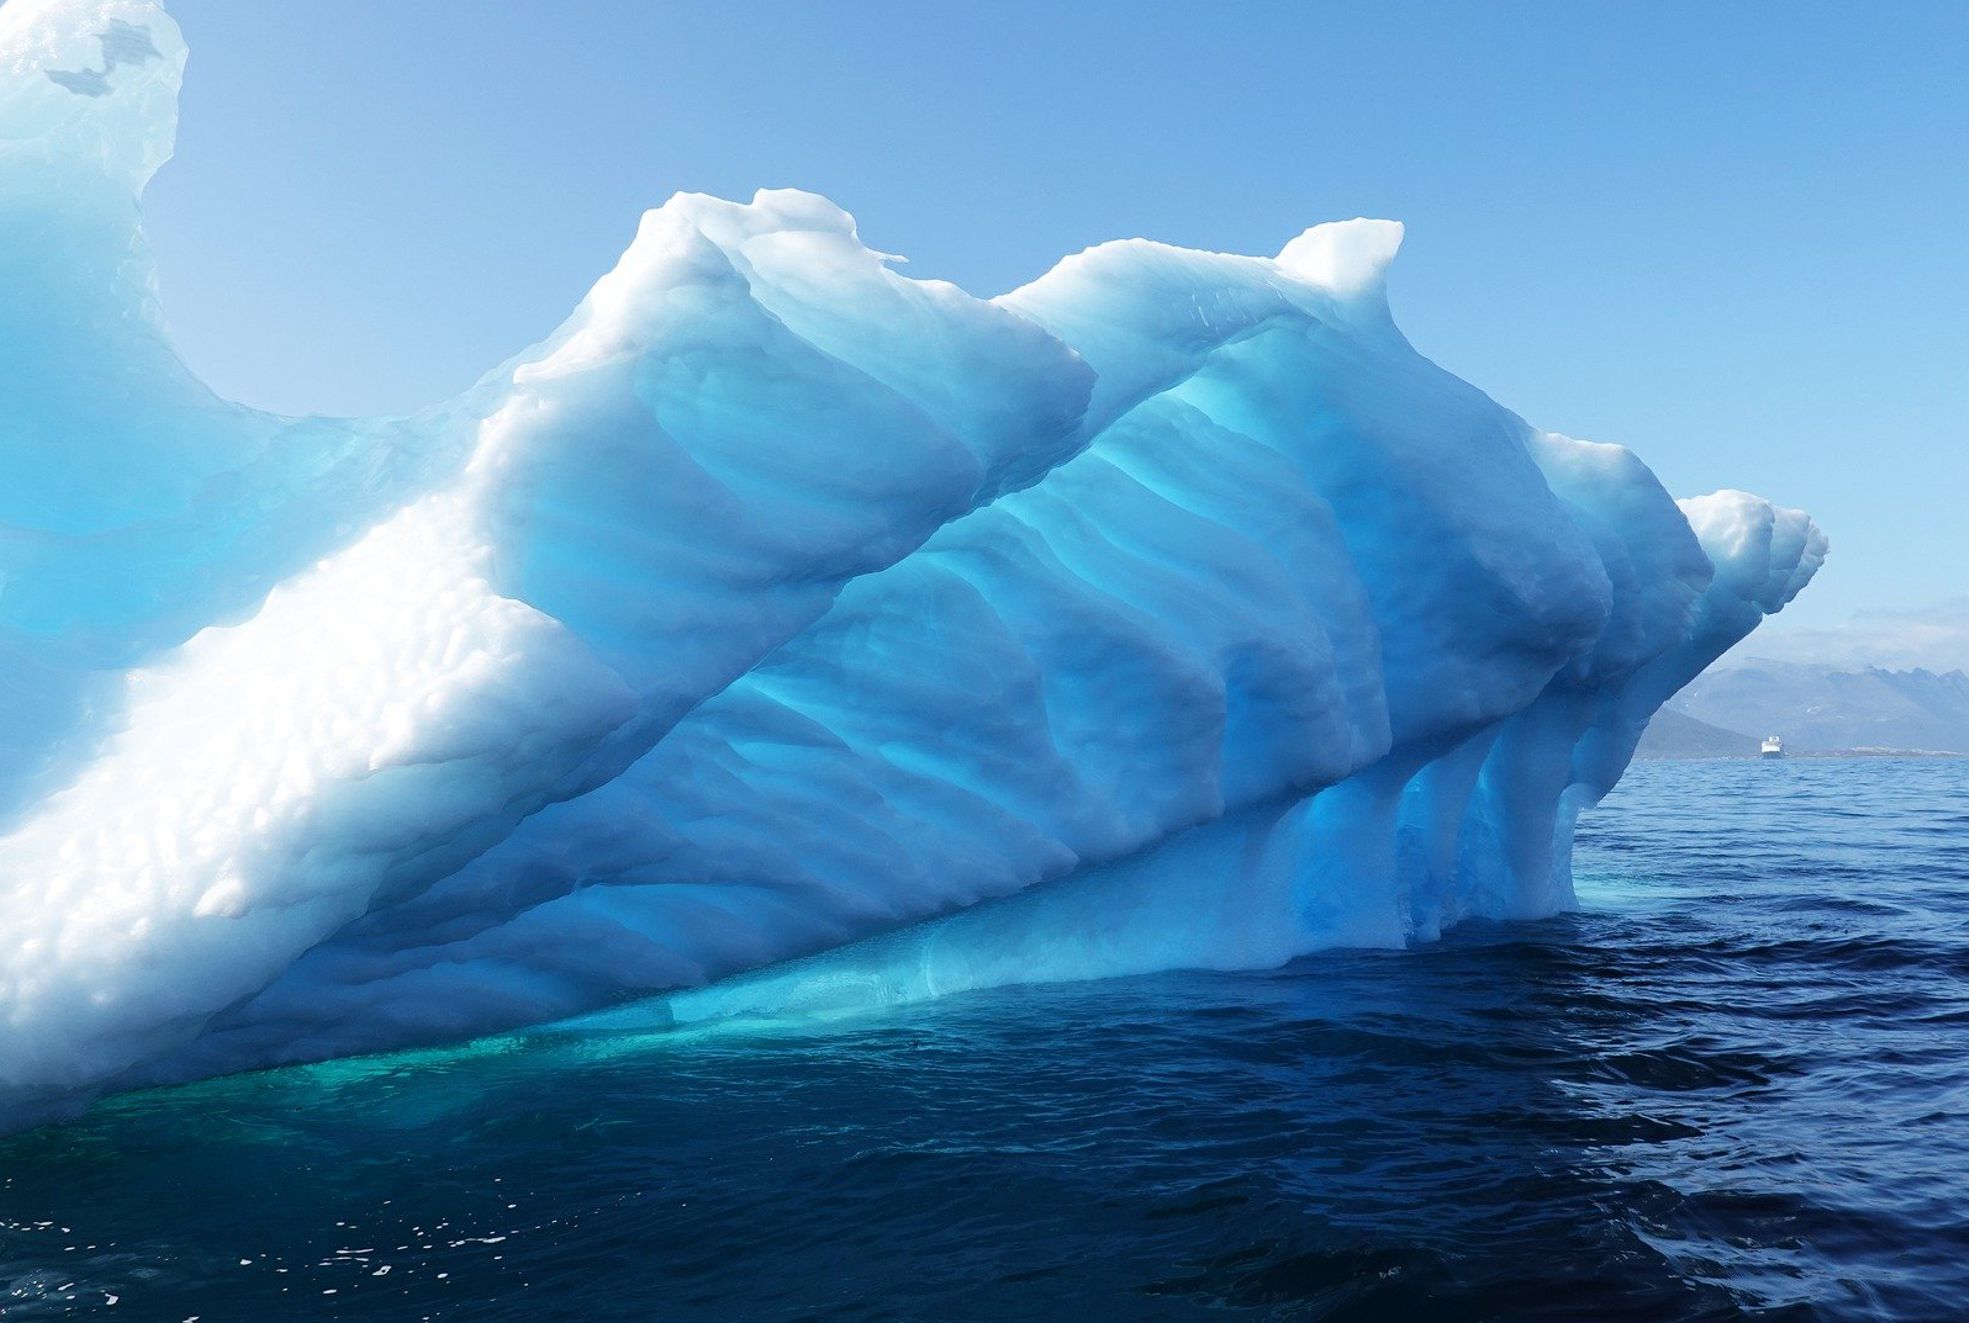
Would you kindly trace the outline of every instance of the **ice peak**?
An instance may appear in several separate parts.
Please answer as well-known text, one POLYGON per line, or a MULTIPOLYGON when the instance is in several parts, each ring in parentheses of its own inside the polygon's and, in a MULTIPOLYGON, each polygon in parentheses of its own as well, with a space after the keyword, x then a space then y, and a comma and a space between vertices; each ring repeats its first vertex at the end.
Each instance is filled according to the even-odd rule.
POLYGON ((1381 219, 1359 218, 1315 225, 1287 244, 1275 259, 1278 265, 1295 275, 1325 287, 1343 298, 1380 296, 1384 291, 1386 272, 1400 248, 1405 230, 1401 222, 1381 219))

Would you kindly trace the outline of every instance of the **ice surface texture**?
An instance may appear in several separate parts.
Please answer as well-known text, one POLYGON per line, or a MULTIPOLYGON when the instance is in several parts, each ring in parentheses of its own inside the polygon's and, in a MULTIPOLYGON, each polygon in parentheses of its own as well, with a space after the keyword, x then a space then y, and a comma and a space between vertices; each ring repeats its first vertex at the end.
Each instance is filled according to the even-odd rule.
POLYGON ((167 343, 140 224, 140 192, 171 151, 183 42, 148 0, 12 0, 0 8, 0 952, 0 1125, 55 1117, 106 1090, 251 1066, 456 1038, 690 988, 664 1005, 676 1018, 1181 965, 1266 966, 1321 945, 1426 940, 1463 917, 1543 915, 1569 906, 1572 822, 1615 782, 1653 708, 1810 579, 1826 543, 1807 517, 1731 491, 1676 505, 1628 451, 1542 433, 1413 352, 1390 320, 1382 280, 1401 227, 1367 219, 1314 227, 1272 259, 1194 252, 1136 240, 1098 246, 998 300, 898 275, 823 198, 780 190, 741 204, 683 195, 645 216, 634 244, 557 332, 453 401, 406 420, 282 419, 225 403, 191 377, 167 343))

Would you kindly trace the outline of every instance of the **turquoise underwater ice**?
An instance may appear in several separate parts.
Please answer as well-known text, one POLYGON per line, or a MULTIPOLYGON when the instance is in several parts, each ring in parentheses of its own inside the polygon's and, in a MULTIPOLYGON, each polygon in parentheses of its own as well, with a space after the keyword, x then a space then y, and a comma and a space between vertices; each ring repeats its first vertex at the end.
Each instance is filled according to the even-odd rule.
POLYGON ((1383 285, 1402 227, 1369 219, 1314 226, 1273 257, 1226 256, 1128 239, 1071 256, 1030 285, 992 300, 898 274, 832 203, 785 189, 742 203, 682 195, 644 216, 636 240, 557 331, 456 398, 407 419, 282 419, 216 399, 171 350, 142 233, 141 192, 171 152, 184 42, 152 0, 11 0, 0 8, 0 916, 0 1128, 68 1115, 104 1092, 284 1062, 465 1038, 666 993, 680 1018, 1176 967, 1265 968, 1320 947, 1427 941, 1463 918, 1544 916, 1570 907, 1573 823, 1617 781, 1651 712, 1811 579, 1827 543, 1807 516, 1731 490, 1676 503, 1628 450, 1543 433, 1414 352, 1391 320, 1383 285))

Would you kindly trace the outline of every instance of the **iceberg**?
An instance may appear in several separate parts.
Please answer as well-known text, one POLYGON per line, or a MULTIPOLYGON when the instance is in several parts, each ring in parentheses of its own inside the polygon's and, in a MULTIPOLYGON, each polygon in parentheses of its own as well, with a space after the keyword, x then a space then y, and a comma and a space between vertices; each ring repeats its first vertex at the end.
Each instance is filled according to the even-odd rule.
POLYGON ((171 152, 185 43, 153 0, 10 0, 0 7, 0 713, 0 1129, 67 1116, 104 1092, 272 1064, 461 1039, 668 995, 655 1012, 675 1020, 1182 966, 1268 967, 1324 945, 1426 942, 1465 918, 1544 916, 1570 907, 1573 823, 1618 780, 1652 711, 1812 578, 1827 541, 1806 515, 1733 490, 1676 503, 1629 451, 1540 431, 1416 353, 1392 322, 1384 282, 1403 230, 1373 219, 1314 226, 1271 258, 1195 252, 1136 239, 1096 246, 998 299, 903 276, 824 198, 770 190, 745 203, 682 195, 644 216, 634 242, 556 332, 455 399, 404 419, 282 419, 216 399, 171 350, 142 233, 141 193, 171 152))

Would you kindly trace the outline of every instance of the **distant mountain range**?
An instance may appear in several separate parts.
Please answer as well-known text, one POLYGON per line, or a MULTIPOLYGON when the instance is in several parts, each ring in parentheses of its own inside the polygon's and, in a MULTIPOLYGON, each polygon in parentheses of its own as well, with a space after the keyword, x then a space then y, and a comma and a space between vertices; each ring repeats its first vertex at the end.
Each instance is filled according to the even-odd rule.
POLYGON ((1859 669, 1752 659, 1708 672, 1696 679, 1656 717, 1636 754, 1642 757, 1707 757, 1754 756, 1763 735, 1781 735, 1789 753, 1885 749, 1969 754, 1969 676, 1961 671, 1859 669))

